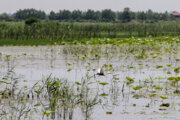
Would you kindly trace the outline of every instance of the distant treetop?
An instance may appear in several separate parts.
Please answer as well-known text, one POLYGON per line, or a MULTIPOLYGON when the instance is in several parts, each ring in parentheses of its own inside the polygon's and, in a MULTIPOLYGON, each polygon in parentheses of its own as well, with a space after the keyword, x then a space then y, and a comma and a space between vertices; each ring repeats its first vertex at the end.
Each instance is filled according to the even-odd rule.
POLYGON ((51 11, 49 14, 47 14, 43 11, 41 10, 37 10, 33 8, 27 9, 21 9, 16 12, 12 15, 6 14, 7 13, 0 14, 0 21, 20 21, 25 20, 32 17, 41 20, 47 20, 66 21, 72 21, 76 22, 76 21, 80 22, 84 21, 101 22, 129 22, 133 21, 142 22, 150 22, 163 21, 176 20, 174 19, 179 18, 180 14, 178 12, 168 13, 167 11, 163 13, 154 12, 151 10, 146 11, 142 11, 134 12, 130 10, 131 9, 127 7, 122 11, 116 11, 118 12, 113 11, 110 9, 105 9, 101 11, 95 11, 90 9, 86 11, 76 10, 71 11, 69 10, 61 10, 58 12, 51 11))

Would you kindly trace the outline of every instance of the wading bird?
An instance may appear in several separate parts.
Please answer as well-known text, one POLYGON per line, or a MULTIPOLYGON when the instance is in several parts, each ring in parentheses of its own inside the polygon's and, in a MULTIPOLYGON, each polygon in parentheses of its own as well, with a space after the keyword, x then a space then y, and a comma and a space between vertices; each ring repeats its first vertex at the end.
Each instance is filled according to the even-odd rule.
POLYGON ((98 75, 104 76, 105 74, 104 73, 105 69, 105 65, 104 65, 100 68, 98 68, 97 72, 97 76, 98 75))

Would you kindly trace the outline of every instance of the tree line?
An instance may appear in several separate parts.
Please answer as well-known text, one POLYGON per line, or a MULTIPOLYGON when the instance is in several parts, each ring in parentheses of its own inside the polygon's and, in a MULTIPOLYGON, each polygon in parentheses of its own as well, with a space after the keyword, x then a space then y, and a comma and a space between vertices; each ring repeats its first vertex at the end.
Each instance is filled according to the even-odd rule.
POLYGON ((148 11, 142 11, 134 12, 129 9, 131 8, 124 8, 124 10, 115 12, 110 9, 106 9, 99 11, 92 10, 90 9, 86 11, 76 10, 71 11, 69 10, 61 10, 58 12, 56 12, 52 11, 48 14, 41 10, 37 10, 32 8, 31 9, 27 9, 19 10, 13 14, 10 14, 12 15, 6 13, 0 14, 0 21, 22 21, 27 19, 28 18, 33 17, 42 20, 51 20, 58 21, 77 22, 89 21, 96 22, 129 22, 134 21, 143 22, 147 22, 152 23, 150 22, 164 21, 168 21, 175 20, 175 17, 170 14, 172 13, 166 12, 168 11, 162 13, 156 12, 153 11, 149 9, 148 11))

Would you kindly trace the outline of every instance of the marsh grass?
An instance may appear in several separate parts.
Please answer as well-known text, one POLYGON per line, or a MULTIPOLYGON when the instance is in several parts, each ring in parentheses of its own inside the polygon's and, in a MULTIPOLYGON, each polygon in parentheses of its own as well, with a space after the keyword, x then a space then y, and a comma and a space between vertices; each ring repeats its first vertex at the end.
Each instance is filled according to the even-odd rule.
POLYGON ((167 35, 171 36, 175 36, 179 35, 179 31, 180 27, 176 22, 165 22, 149 24, 150 23, 74 23, 58 22, 46 21, 44 22, 39 22, 30 26, 23 24, 25 23, 19 22, 11 22, 13 23, 4 22, 0 24, 0 30, 1 28, 0 37, 2 39, 8 39, 8 38, 16 40, 25 39, 27 40, 32 39, 37 39, 37 40, 41 39, 62 40, 82 39, 89 38, 106 38, 133 37, 131 36, 140 37, 145 37, 152 36, 154 37, 167 35))

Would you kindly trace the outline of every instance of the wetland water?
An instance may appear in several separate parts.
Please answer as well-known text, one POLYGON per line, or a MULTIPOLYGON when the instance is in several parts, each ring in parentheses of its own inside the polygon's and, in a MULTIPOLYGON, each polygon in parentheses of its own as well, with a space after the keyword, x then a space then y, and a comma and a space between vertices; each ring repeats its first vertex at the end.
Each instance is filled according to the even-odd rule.
MULTIPOLYGON (((50 46, 28 47, 0 47, 1 55, 0 61, 1 87, 1 102, 0 106, 2 110, 0 116, 2 120, 16 119, 29 120, 45 119, 86 120, 132 120, 136 119, 141 120, 147 119, 152 120, 180 120, 180 93, 179 86, 180 56, 179 49, 173 49, 168 51, 163 48, 158 49, 142 50, 141 49, 132 51, 127 48, 123 49, 118 47, 106 46, 107 47, 99 46, 71 46, 50 46), (71 91, 62 96, 55 101, 55 107, 51 106, 54 101, 50 97, 58 95, 48 91, 52 87, 48 87, 52 82, 42 82, 49 76, 67 80, 69 85, 66 91, 71 91), (105 63, 105 76, 98 76, 96 69, 104 65, 105 63), (5 93, 8 89, 14 90, 13 95, 8 93, 5 97, 5 93), (42 86, 46 86, 42 90, 42 86)), ((65 84, 61 83, 62 84, 54 84, 54 86, 58 87, 65 84)), ((63 88, 62 89, 66 88, 66 84, 63 88)))

